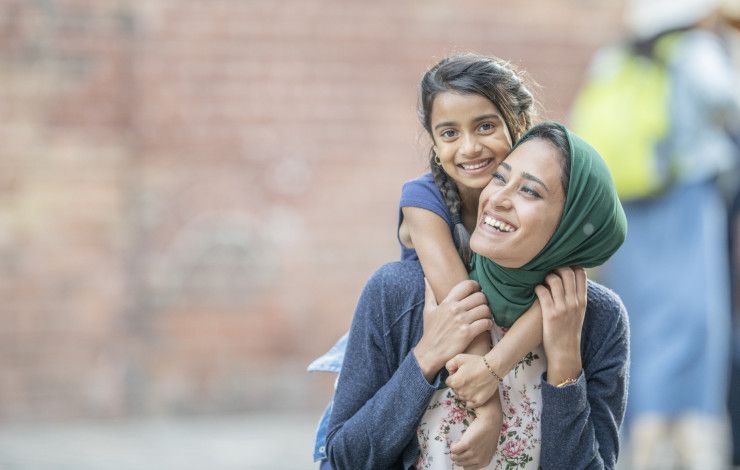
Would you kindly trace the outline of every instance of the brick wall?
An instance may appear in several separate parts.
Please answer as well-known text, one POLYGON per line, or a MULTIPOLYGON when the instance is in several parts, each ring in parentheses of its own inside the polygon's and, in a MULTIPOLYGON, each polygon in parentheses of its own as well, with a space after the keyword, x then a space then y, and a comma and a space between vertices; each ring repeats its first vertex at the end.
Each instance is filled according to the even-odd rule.
POLYGON ((424 170, 426 143, 415 116, 417 82, 426 67, 450 52, 471 50, 502 56, 527 69, 538 84, 544 117, 563 119, 593 50, 617 35, 620 2, 575 0, 502 2, 480 0, 411 2, 319 0, 110 1, 58 0, 38 1, 0 0, 0 257, 0 319, 0 419, 33 419, 317 407, 325 400, 331 378, 307 375, 304 366, 348 328, 355 302, 367 277, 380 265, 399 256, 394 234, 400 184, 424 170))

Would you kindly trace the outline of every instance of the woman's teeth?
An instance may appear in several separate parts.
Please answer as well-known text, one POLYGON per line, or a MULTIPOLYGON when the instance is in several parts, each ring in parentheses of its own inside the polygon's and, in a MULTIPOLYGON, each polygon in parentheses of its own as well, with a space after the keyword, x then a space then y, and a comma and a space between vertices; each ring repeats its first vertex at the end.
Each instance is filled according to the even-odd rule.
POLYGON ((489 216, 485 216, 483 222, 488 225, 503 232, 513 232, 515 229, 511 226, 505 223, 495 219, 489 216))
POLYGON ((460 166, 467 171, 472 171, 480 169, 486 166, 490 163, 491 159, 489 159, 476 163, 468 163, 470 164, 461 163, 460 166))

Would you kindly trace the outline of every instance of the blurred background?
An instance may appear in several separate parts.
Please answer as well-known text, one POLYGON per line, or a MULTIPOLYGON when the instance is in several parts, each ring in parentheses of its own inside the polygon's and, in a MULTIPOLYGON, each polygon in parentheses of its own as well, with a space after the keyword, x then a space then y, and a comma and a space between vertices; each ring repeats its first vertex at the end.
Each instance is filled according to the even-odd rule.
POLYGON ((306 373, 306 366, 348 329, 357 298, 367 277, 383 263, 398 259, 397 204, 402 183, 426 170, 427 141, 416 117, 417 84, 425 69, 451 52, 472 51, 500 56, 524 68, 537 84, 542 118, 565 120, 594 52, 622 34, 622 2, 616 0, 351 2, 339 0, 145 0, 0 0, 0 457, 0 468, 255 468, 312 468, 314 428, 331 394, 334 376, 306 373))

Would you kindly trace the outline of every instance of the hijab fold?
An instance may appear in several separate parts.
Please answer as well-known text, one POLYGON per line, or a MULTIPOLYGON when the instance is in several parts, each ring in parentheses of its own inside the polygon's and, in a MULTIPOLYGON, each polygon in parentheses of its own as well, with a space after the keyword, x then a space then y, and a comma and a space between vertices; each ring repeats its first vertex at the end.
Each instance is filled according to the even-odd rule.
POLYGON ((594 148, 560 124, 555 124, 567 134, 570 153, 570 178, 562 216, 554 234, 539 254, 521 268, 505 268, 478 254, 473 255, 470 277, 480 283, 482 292, 486 295, 496 324, 508 329, 535 301, 534 287, 543 282, 548 273, 560 267, 577 266, 588 268, 603 264, 625 241, 627 226, 625 215, 615 190, 611 175, 604 161, 594 148))

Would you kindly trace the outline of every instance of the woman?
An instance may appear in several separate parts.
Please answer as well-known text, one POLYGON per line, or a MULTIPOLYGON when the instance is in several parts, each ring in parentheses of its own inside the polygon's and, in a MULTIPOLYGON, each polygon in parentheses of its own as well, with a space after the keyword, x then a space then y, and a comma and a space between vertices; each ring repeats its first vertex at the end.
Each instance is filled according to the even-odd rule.
MULTIPOLYGON (((589 145, 556 124, 540 125, 524 137, 480 196, 479 217, 470 245, 476 253, 476 276, 489 291, 501 287, 501 277, 508 277, 510 289, 497 289, 506 302, 528 308, 538 296, 542 303, 543 350, 549 361, 541 385, 542 402, 541 443, 531 453, 543 468, 613 467, 618 449, 618 431, 624 411, 628 347, 626 314, 616 295, 592 282, 588 287, 588 309, 585 300, 585 276, 581 269, 560 269, 550 276, 546 273, 561 266, 598 264, 614 252, 623 240, 626 228, 623 214, 604 163, 589 145), (502 213, 511 230, 506 233, 491 226, 491 219, 502 213), (580 299, 577 305, 563 305, 566 299, 580 299), (534 292, 535 286, 544 281, 547 287, 534 292)), ((463 281, 437 306, 430 291, 424 301, 423 273, 416 261, 386 264, 370 280, 361 297, 351 329, 344 366, 339 381, 328 437, 329 456, 334 468, 412 468, 420 457, 416 430, 440 381, 438 371, 451 359, 465 350, 476 335, 491 328, 490 313, 475 281, 463 281)))

